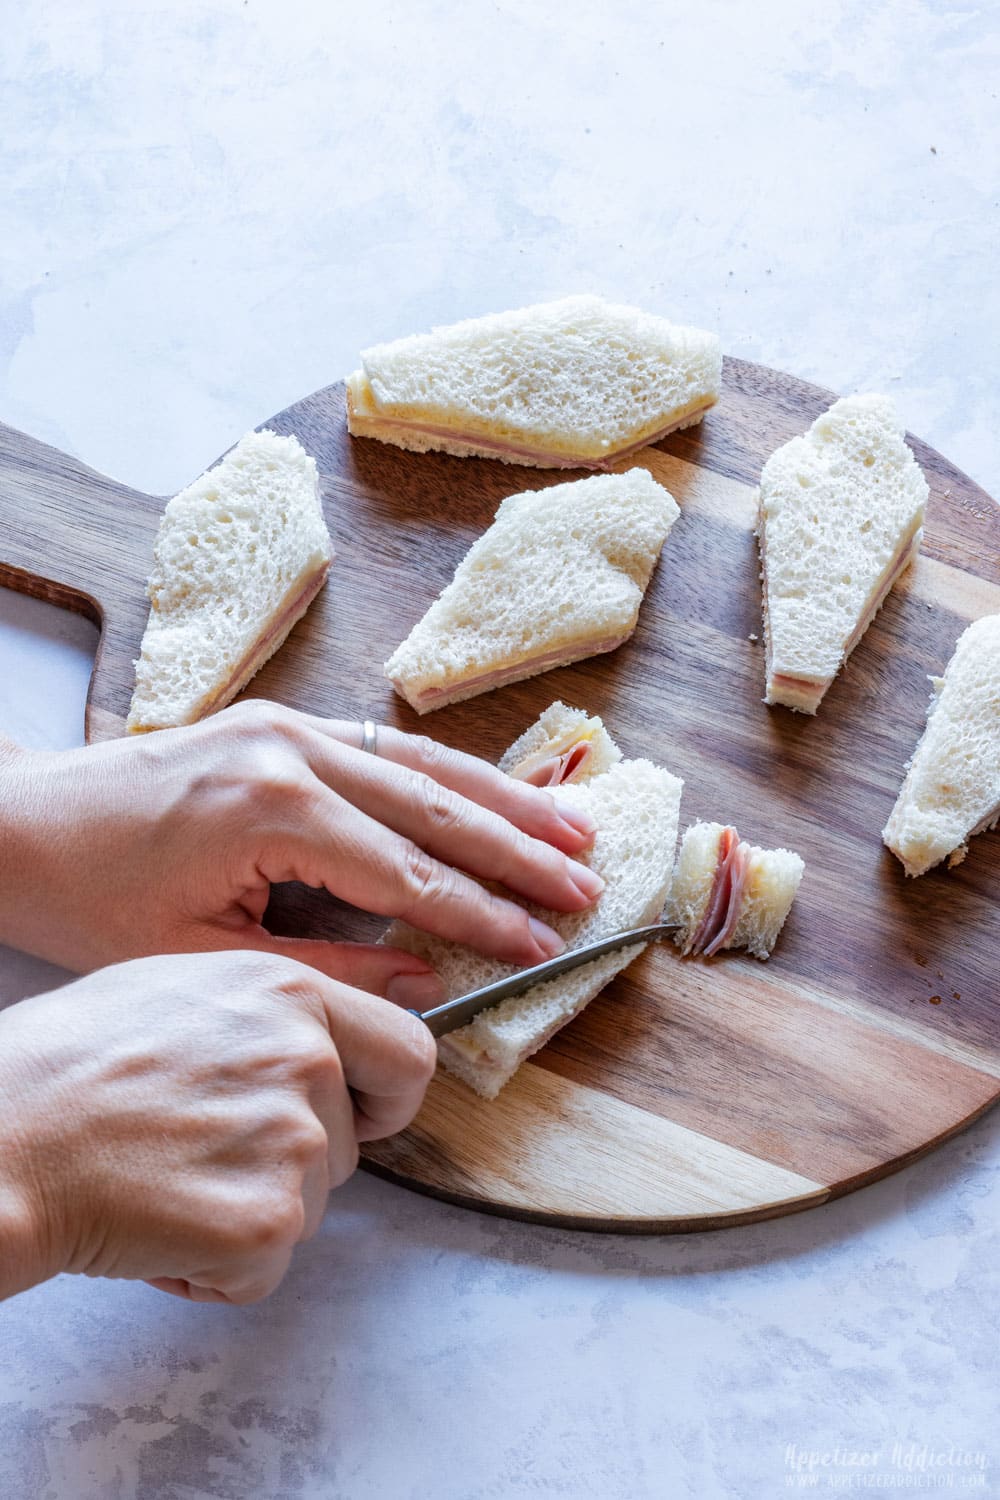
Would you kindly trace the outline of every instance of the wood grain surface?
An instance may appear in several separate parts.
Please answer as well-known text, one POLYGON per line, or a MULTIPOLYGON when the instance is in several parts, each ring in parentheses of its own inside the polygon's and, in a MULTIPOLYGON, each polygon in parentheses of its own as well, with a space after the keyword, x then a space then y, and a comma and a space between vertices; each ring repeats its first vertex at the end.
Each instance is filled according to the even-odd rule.
MULTIPOLYGON (((627 755, 647 755, 685 778, 681 828, 699 818, 733 821, 750 841, 800 850, 807 872, 789 921, 769 964, 738 955, 680 961, 672 948, 651 949, 531 1061, 492 1104, 439 1074, 414 1125, 401 1136, 366 1148, 367 1166, 383 1175, 457 1202, 529 1219, 594 1229, 659 1232, 718 1227, 805 1208, 882 1176, 931 1148, 981 1113, 1000 1093, 997 957, 1000 946, 1000 832, 977 837, 964 864, 909 882, 878 836, 925 718, 929 673, 941 671, 967 622, 1000 607, 1000 509, 933 449, 911 440, 932 488, 923 549, 812 718, 765 707, 753 489, 765 458, 830 404, 832 394, 755 365, 727 360, 721 401, 702 424, 636 456, 681 504, 632 640, 616 652, 417 718, 382 679, 381 665, 446 582, 507 493, 564 481, 568 475, 403 451, 346 436, 342 385, 315 392, 265 425, 296 434, 318 461, 336 558, 328 586, 249 691, 313 712, 379 719, 494 759, 556 697, 602 715, 627 755)), ((10 429, 0 428, 0 582, 88 613, 103 629, 86 711, 88 739, 121 734, 146 610, 144 586, 162 499, 135 492, 10 429)), ((289 886, 275 890, 268 921, 281 932, 372 938, 384 924, 319 894, 289 886)))

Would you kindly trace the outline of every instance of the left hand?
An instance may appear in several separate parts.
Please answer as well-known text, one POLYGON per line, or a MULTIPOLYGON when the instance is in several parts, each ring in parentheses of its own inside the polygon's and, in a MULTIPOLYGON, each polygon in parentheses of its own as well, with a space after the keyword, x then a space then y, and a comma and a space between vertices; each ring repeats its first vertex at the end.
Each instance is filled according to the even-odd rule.
POLYGON ((147 954, 251 947, 299 959, 348 984, 422 1009, 435 1002, 441 989, 425 962, 391 947, 275 938, 262 925, 272 881, 298 880, 364 908, 524 966, 540 962, 564 947, 552 929, 469 876, 485 878, 551 910, 578 911, 595 900, 602 882, 573 857, 590 844, 594 824, 541 790, 507 778, 484 761, 382 726, 376 755, 362 752, 360 724, 312 717, 260 700, 248 700, 194 725, 63 752, 29 752, 0 746, 0 938, 79 972, 147 954))

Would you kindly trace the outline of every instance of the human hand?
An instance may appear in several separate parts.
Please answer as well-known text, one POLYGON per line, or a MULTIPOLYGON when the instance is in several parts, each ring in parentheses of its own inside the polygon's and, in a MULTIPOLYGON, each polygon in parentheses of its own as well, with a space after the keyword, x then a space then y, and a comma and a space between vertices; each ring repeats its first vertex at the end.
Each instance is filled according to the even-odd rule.
POLYGON ((282 957, 236 952, 147 958, 102 970, 52 993, 20 1002, 0 1014, 0 1297, 62 1272, 148 1280, 159 1289, 200 1301, 250 1302, 268 1294, 282 1280, 296 1243, 316 1232, 330 1191, 352 1174, 360 1143, 404 1129, 419 1107, 437 1055, 428 1029, 406 1012, 282 957))
POLYGON ((246 701, 192 726, 61 752, 25 752, 8 745, 0 764, 0 800, 5 859, 0 872, 0 938, 79 972, 144 954, 231 948, 263 949, 295 957, 353 985, 423 1009, 440 997, 440 987, 422 960, 387 947, 274 938, 261 926, 272 882, 298 880, 386 917, 401 917, 417 927, 526 967, 562 951, 562 939, 511 901, 482 887, 472 876, 485 878, 543 906, 564 911, 583 909, 600 893, 601 880, 573 858, 593 839, 593 823, 536 788, 507 778, 485 762, 390 728, 379 728, 377 756, 360 750, 361 725, 312 717, 259 700, 246 701))

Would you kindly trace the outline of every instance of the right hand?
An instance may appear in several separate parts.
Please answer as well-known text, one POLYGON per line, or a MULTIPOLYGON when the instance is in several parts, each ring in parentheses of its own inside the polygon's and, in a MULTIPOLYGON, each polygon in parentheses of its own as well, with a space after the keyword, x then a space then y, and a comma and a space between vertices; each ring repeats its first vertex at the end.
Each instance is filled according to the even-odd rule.
POLYGON ((146 1280, 161 1290, 199 1301, 249 1302, 267 1295, 282 1279, 296 1243, 312 1235, 321 1222, 329 1189, 345 1182, 357 1166, 359 1143, 401 1131, 416 1113, 434 1068, 435 1048, 428 1029, 405 1011, 285 958, 248 951, 139 959, 104 970, 47 995, 19 1002, 0 1014, 0 1201, 17 1199, 26 1207, 27 1245, 8 1292, 63 1272, 146 1280))

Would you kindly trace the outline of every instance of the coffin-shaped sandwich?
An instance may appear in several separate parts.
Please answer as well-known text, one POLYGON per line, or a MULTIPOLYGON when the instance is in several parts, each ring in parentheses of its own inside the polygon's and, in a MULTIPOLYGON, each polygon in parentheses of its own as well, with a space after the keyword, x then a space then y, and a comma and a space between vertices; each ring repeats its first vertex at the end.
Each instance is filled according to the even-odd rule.
MULTIPOLYGON (((570 915, 529 907, 559 932, 570 949, 657 919, 663 906, 673 864, 682 781, 647 760, 624 760, 600 720, 556 702, 508 751, 499 763, 508 774, 549 787, 553 796, 590 812, 598 827, 592 847, 582 858, 605 879, 605 887, 594 906, 570 915)), ((440 1063, 486 1098, 493 1098, 524 1061, 581 1011, 615 975, 638 956, 644 944, 610 954, 479 1014, 472 1023, 439 1040, 440 1063)), ((384 940, 424 956, 442 978, 450 999, 517 971, 514 967, 395 922, 384 940)))
POLYGON ((529 466, 606 468, 615 460, 700 419, 719 397, 722 356, 718 336, 585 294, 469 320, 369 348, 362 353, 362 367, 347 379, 348 427, 354 436, 375 438, 415 451, 439 450, 459 456, 483 456, 529 466))
POLYGON ((321 509, 316 463, 293 436, 281 436, 267 429, 246 435, 221 462, 168 502, 155 540, 153 570, 149 581, 150 613, 141 646, 127 728, 132 733, 191 723, 227 704, 282 643, 325 581, 334 554, 321 509))
POLYGON ((891 399, 869 393, 841 399, 815 421, 807 433, 780 447, 766 462, 760 480, 758 535, 761 555, 766 656, 766 701, 812 714, 894 584, 919 550, 928 485, 905 440, 891 399))
POLYGON ((454 578, 385 664, 385 676, 419 714, 616 647, 633 634, 640 605, 664 540, 680 511, 671 496, 644 468, 636 467, 620 475, 601 475, 509 496, 500 506, 493 524, 475 543, 458 566, 454 578))
POLYGON ((767 850, 742 841, 735 827, 714 823, 695 823, 684 834, 664 917, 680 925, 674 940, 684 953, 711 956, 724 949, 745 948, 757 958, 767 960, 787 917, 802 877, 805 865, 798 854, 783 848, 767 850))
POLYGON ((943 678, 932 677, 933 692, 926 727, 909 764, 898 798, 883 833, 884 842, 901 861, 908 876, 919 876, 948 856, 951 866, 965 858, 969 838, 995 825, 1000 817, 1000 614, 983 618, 968 627, 959 638, 943 678))

